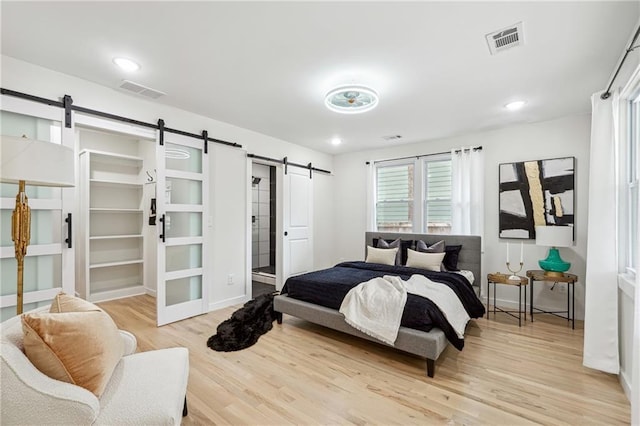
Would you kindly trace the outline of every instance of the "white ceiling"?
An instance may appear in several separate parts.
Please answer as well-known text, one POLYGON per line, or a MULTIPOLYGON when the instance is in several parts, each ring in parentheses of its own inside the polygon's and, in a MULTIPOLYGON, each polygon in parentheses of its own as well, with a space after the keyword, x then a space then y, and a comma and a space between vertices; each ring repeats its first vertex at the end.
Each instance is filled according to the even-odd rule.
POLYGON ((640 2, 353 2, 26 2, 2 2, 2 54, 115 88, 126 78, 168 94, 157 101, 331 154, 428 140, 523 122, 532 122, 590 111, 590 94, 605 87, 640 17, 640 2), (339 115, 324 107, 324 95, 335 86, 349 83, 367 84, 379 92, 380 104, 374 111, 355 115, 339 115), (484 35, 520 21, 524 23, 525 44, 491 57, 484 35), (129 75, 113 66, 113 56, 128 56, 141 64, 142 69, 129 75), (529 103, 519 112, 507 112, 502 106, 513 99, 525 99, 529 103), (382 136, 401 134, 401 141, 385 142, 382 136), (336 135, 345 141, 337 148, 328 142, 336 135))

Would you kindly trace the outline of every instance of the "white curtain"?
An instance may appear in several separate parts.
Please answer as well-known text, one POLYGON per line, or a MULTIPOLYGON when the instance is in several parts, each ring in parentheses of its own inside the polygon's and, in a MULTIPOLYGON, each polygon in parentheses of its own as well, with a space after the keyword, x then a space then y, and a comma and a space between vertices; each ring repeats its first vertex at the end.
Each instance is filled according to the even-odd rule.
POLYGON ((618 273, 617 210, 617 134, 619 97, 618 93, 605 100, 600 99, 600 92, 592 95, 592 117, 589 180, 587 250, 585 286, 585 311, 583 365, 592 368, 614 374, 619 374, 618 327, 618 290, 617 277, 618 273))
POLYGON ((366 190, 366 201, 367 205, 366 210, 366 231, 376 231, 375 216, 375 205, 376 183, 376 171, 375 166, 373 162, 368 162, 366 165, 366 177, 367 181, 366 190))
POLYGON ((452 234, 465 235, 476 235, 483 236, 484 220, 484 160, 482 149, 466 148, 451 151, 452 164, 452 234))

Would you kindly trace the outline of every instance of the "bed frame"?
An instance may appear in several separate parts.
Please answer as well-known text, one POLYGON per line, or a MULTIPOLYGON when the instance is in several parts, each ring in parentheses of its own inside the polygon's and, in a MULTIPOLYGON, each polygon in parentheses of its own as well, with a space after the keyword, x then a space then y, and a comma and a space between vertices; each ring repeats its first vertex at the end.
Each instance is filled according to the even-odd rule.
MULTIPOLYGON (((421 240, 431 243, 444 239, 447 245, 462 245, 458 263, 459 268, 472 271, 475 279, 474 287, 479 294, 481 279, 481 237, 475 236, 420 234, 377 232, 365 232, 365 250, 367 245, 373 246, 373 238, 392 240, 399 238, 406 240, 421 240)), ((282 314, 284 313, 336 330, 381 344, 385 344, 357 330, 346 323, 343 316, 336 310, 294 299, 284 295, 279 295, 274 298, 274 310, 276 311, 278 324, 282 324, 282 314)), ((426 369, 428 377, 434 377, 435 371, 435 361, 448 345, 444 332, 438 328, 434 328, 429 332, 425 332, 400 326, 396 343, 391 347, 426 358, 426 369)))

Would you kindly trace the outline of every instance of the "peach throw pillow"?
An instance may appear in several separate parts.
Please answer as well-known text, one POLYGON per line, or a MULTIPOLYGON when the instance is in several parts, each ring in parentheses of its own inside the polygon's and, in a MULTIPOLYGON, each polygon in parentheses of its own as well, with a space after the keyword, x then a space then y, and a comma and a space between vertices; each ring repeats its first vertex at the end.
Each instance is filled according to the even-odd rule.
MULTIPOLYGON (((122 339, 116 325, 108 314, 93 305, 97 310, 89 310, 77 312, 64 312, 23 314, 22 320, 25 353, 34 366, 51 378, 83 387, 100 397, 110 379, 114 369, 123 355, 124 348, 122 339)), ((90 303, 85 301, 79 302, 66 299, 57 308, 74 305, 79 309, 90 308, 90 303)))

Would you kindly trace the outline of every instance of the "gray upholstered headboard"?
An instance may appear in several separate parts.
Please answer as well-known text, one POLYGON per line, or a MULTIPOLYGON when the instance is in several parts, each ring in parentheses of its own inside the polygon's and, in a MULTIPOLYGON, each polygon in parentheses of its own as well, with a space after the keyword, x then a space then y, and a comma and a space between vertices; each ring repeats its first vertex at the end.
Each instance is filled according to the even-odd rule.
POLYGON ((457 235, 427 234, 401 233, 385 232, 365 232, 365 251, 367 246, 373 246, 373 240, 380 238, 387 240, 393 240, 400 238, 403 240, 422 240, 428 243, 432 244, 443 239, 447 245, 463 245, 459 254, 458 268, 472 271, 474 275, 474 286, 480 287, 483 279, 481 273, 481 236, 457 235))

